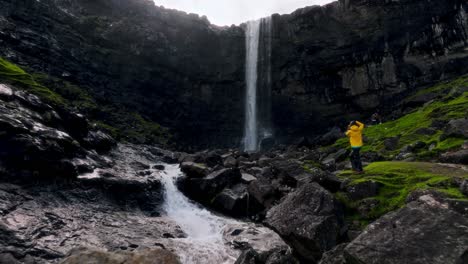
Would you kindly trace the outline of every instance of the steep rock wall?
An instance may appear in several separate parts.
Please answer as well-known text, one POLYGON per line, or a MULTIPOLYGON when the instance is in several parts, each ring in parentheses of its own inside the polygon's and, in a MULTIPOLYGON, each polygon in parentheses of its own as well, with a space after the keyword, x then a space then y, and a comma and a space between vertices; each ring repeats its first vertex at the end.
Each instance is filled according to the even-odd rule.
MULTIPOLYGON (((223 28, 212 25, 203 17, 154 6, 150 0, 62 0, 22 1, 0 0, 0 55, 37 71, 50 74, 90 88, 93 95, 103 102, 110 101, 139 112, 145 117, 171 128, 179 145, 202 147, 213 146, 238 146, 243 135, 245 85, 244 80, 245 48, 244 25, 223 28)), ((388 109, 399 102, 400 98, 417 88, 441 79, 452 77, 468 71, 467 37, 468 33, 468 4, 462 0, 404 0, 396 1, 342 0, 323 7, 308 7, 287 15, 273 15, 273 48, 272 61, 273 93, 272 116, 275 133, 280 140, 287 141, 297 136, 310 135, 349 118, 365 117, 377 109, 388 109)))

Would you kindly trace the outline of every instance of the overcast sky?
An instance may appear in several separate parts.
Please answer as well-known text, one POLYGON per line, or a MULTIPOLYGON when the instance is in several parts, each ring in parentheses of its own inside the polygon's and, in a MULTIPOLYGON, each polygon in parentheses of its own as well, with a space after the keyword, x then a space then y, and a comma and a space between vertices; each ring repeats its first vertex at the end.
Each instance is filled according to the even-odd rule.
POLYGON ((222 26, 224 25, 239 24, 251 20, 267 16, 276 13, 284 14, 286 13, 290 13, 298 8, 313 5, 321 5, 335 1, 333 0, 153 0, 157 5, 161 5, 167 8, 171 8, 207 16, 211 23, 222 26))

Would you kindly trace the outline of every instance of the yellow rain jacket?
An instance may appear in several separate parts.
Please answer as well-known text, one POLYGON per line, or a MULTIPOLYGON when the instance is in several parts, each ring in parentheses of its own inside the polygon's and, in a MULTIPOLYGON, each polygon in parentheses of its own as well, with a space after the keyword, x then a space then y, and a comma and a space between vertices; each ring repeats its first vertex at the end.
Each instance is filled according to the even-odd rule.
POLYGON ((356 125, 351 126, 347 132, 346 133, 346 137, 347 135, 350 139, 351 148, 352 147, 363 147, 362 132, 364 128, 364 124, 358 121, 356 121, 356 125))

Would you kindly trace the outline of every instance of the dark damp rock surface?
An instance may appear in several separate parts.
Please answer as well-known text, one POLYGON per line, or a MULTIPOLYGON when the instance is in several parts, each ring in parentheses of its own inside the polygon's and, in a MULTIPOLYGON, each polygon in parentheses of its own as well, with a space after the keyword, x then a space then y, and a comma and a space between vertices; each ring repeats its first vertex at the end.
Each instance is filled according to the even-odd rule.
MULTIPOLYGON (((0 55, 20 64, 90 89, 92 96, 101 101, 108 101, 133 109, 151 120, 173 129, 177 144, 197 148, 220 146, 237 146, 243 137, 245 40, 243 26, 218 27, 195 15, 157 7, 151 1, 137 0, 123 2, 118 0, 28 1, 1 0, 0 5, 0 41, 2 48, 0 55)), ((429 4, 426 0, 408 1, 384 1, 342 0, 323 6, 306 7, 288 15, 273 15, 272 50, 272 114, 273 128, 277 128, 276 142, 290 141, 297 137, 316 135, 340 121, 371 115, 377 108, 382 111, 390 110, 408 93, 419 87, 467 72, 467 3, 462 0, 439 1, 429 4)), ((320 139, 324 142, 331 142, 339 133, 334 133, 320 139)), ((432 99, 426 96, 413 102, 419 104, 432 99)))
MULTIPOLYGON (((96 169, 93 173, 84 174, 72 181, 57 181, 53 183, 49 181, 37 181, 33 184, 24 182, 20 185, 8 183, 3 178, 0 184, 0 197, 3 201, 0 205, 0 255, 7 255, 20 262, 31 263, 54 263, 66 257, 71 250, 84 244, 92 247, 114 251, 129 251, 155 248, 155 244, 164 245, 172 249, 175 245, 168 242, 167 237, 178 238, 186 236, 180 227, 172 220, 162 216, 163 190, 158 170, 143 178, 138 176, 139 166, 135 165, 136 161, 142 163, 158 163, 161 158, 151 155, 147 148, 129 145, 121 145, 110 153, 105 158, 112 161, 105 167, 96 169)), ((87 254, 83 253, 67 258, 70 262, 97 257, 97 253, 87 254)), ((120 253, 109 253, 103 259, 118 257, 120 253)), ((134 253, 121 253, 126 256, 134 253)))
POLYGON ((345 253, 346 263, 379 263, 386 264, 403 263, 409 261, 416 264, 421 263, 466 263, 467 259, 468 229, 468 222, 467 218, 449 209, 448 204, 442 203, 430 195, 423 195, 416 201, 410 203, 403 208, 395 212, 389 213, 367 227, 362 234, 345 247, 345 253))
POLYGON ((343 217, 333 196, 319 185, 316 183, 309 183, 300 187, 294 192, 289 195, 278 205, 269 210, 266 216, 265 223, 279 233, 292 247, 300 257, 306 261, 313 262, 318 262, 321 258, 322 253, 331 249, 338 244, 341 234, 343 226, 343 217))
POLYGON ((0 123, 2 130, 0 137, 0 152, 1 166, 5 171, 6 175, 18 181, 29 181, 40 178, 67 178, 71 179, 76 177, 81 170, 91 170, 92 166, 103 163, 96 152, 105 153, 116 145, 115 141, 108 135, 98 130, 93 130, 86 119, 82 115, 53 107, 43 102, 36 96, 17 89, 10 85, 0 84, 2 93, 9 95, 0 97, 0 123), (70 125, 70 120, 73 120, 73 125, 70 125))

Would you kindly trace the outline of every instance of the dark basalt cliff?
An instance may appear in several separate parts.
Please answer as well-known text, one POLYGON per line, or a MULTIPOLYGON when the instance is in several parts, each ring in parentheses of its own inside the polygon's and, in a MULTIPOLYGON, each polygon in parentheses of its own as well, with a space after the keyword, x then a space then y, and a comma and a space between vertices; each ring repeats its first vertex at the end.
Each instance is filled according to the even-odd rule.
MULTIPOLYGON (((212 145, 224 146, 238 145, 243 135, 245 39, 242 27, 217 27, 196 15, 155 7, 152 1, 144 0, 70 0, 64 1, 0 0, 0 55, 29 68, 90 88, 90 93, 100 102, 111 102, 139 112, 143 116, 170 128, 179 144, 194 145, 200 147, 212 145)), ((317 132, 318 122, 322 128, 349 117, 367 115, 376 109, 387 109, 398 103, 401 95, 410 93, 419 87, 468 71, 468 4, 462 0, 412 0, 390 1, 347 0, 333 3, 323 7, 312 7, 301 9, 290 15, 273 15, 273 48, 272 59, 273 93, 273 123, 277 137, 283 139, 317 132)))

